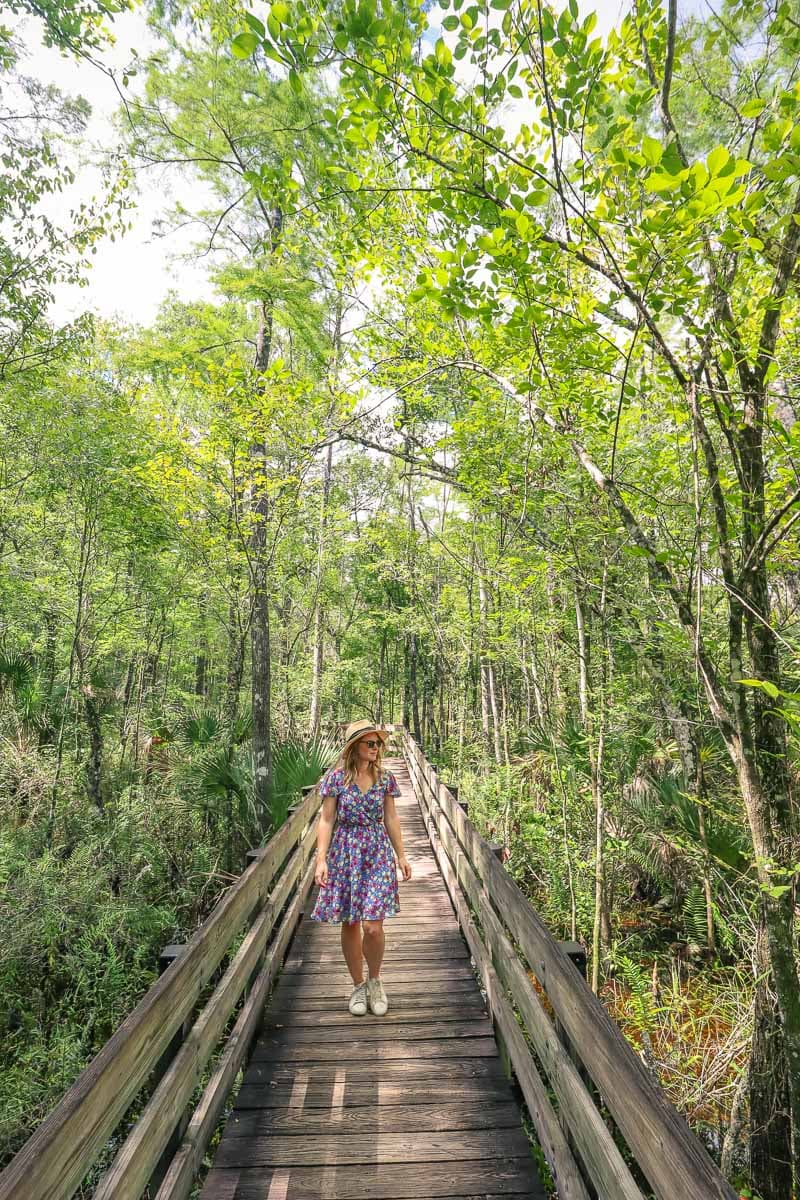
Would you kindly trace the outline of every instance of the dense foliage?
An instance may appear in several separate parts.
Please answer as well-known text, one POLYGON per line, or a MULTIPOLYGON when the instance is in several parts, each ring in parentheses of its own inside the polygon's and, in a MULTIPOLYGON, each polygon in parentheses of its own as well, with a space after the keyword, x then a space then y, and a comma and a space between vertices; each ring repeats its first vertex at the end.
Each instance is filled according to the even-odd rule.
MULTIPOLYGON (((796 1195, 800 1140, 800 1000, 796 892, 800 860, 797 815, 800 306, 800 28, 787 2, 730 0, 703 19, 639 0, 605 39, 572 0, 561 12, 533 0, 273 4, 256 8, 211 2, 152 7, 159 52, 140 62, 118 124, 131 164, 195 180, 196 207, 183 201, 164 223, 193 224, 218 292, 215 304, 169 297, 151 328, 48 327, 45 306, 58 281, 82 270, 81 253, 133 200, 116 189, 96 222, 84 213, 70 233, 39 219, 37 205, 64 172, 53 141, 86 118, 83 102, 38 95, 9 33, 0 35, 10 90, 39 103, 35 135, 11 136, 0 194, 3 391, 0 397, 0 849, 4 938, 0 959, 4 1151, 13 1152, 151 981, 159 945, 194 928, 253 845, 282 821, 289 798, 331 759, 337 723, 359 715, 405 723, 460 792, 483 831, 509 848, 508 866, 556 932, 590 948, 592 984, 730 1177, 768 1200, 796 1195), (23 246, 35 236, 44 271, 23 246)), ((94 57, 116 4, 40 9, 49 41, 94 57)))

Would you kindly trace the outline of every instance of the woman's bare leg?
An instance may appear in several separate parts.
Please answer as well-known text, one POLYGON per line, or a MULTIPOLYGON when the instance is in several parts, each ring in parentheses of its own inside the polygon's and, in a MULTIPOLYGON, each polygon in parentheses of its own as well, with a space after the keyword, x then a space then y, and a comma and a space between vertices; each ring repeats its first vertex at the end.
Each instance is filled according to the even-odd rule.
POLYGON ((365 920, 363 924, 363 952, 368 964, 370 979, 379 979, 385 948, 385 937, 382 920, 375 920, 371 921, 365 920))
POLYGON ((344 957, 355 986, 363 982, 363 959, 361 925, 359 921, 348 923, 342 922, 341 933, 341 943, 344 957))

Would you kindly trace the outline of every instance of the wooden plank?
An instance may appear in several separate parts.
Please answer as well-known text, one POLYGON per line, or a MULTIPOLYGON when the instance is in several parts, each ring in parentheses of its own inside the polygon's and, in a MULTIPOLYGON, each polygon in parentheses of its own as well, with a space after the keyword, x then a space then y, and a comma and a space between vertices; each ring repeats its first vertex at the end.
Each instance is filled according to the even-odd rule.
MULTIPOLYGON (((390 918, 385 918, 383 927, 386 934, 393 932, 407 936, 414 936, 418 933, 427 937, 432 936, 439 930, 454 935, 458 934, 458 925, 451 905, 446 913, 429 915, 415 906, 414 908, 390 918)), ((307 915, 297 930, 297 941, 310 936, 330 938, 332 942, 339 940, 342 925, 312 920, 307 915)))
MULTIPOLYGON (((330 1035, 339 1038, 344 1036, 355 1037, 362 1041, 385 1041, 481 1037, 492 1035, 491 1023, 486 1016, 475 1019, 449 1022, 434 1021, 399 1023, 386 1027, 384 1017, 374 1017, 369 1022, 364 1018, 352 1017, 347 1034, 338 1031, 330 1035), (356 1028, 352 1021, 359 1022, 356 1028)), ((319 1043, 320 1031, 318 1024, 311 1027, 297 1026, 293 1023, 286 1025, 271 1021, 265 1031, 267 1035, 271 1034, 285 1045, 298 1045, 304 1043, 319 1043)))
POLYGON ((305 1060, 298 1063, 272 1060, 251 1060, 244 1082, 265 1084, 290 1082, 302 1085, 325 1085, 332 1082, 365 1081, 397 1081, 412 1079, 505 1078, 499 1057, 496 1053, 491 1056, 436 1059, 425 1059, 407 1055, 403 1058, 378 1061, 365 1061, 361 1058, 352 1059, 342 1058, 339 1062, 305 1060))
POLYGON ((198 1103, 158 1190, 155 1200, 185 1200, 191 1193, 194 1181, 232 1086, 247 1052, 258 1024, 265 995, 288 942, 291 931, 313 880, 315 863, 312 858, 294 900, 284 915, 279 932, 243 1005, 231 1034, 198 1103))
POLYGON ((517 1159, 458 1162, 445 1163, 360 1164, 346 1166, 263 1169, 255 1168, 211 1169, 201 1193, 201 1200, 436 1200, 440 1197, 471 1196, 486 1200, 491 1196, 523 1195, 530 1200, 544 1200, 544 1193, 528 1155, 517 1159))
MULTIPOLYGON (((424 980, 467 979, 474 979, 474 975, 468 962, 463 963, 457 962, 450 965, 442 965, 435 963, 428 965, 424 963, 414 966, 389 961, 381 970, 381 977, 388 983, 394 981, 410 982, 424 980)), ((300 969, 285 968, 280 978, 284 979, 294 976, 309 979, 313 976, 318 976, 325 980, 337 980, 347 976, 347 968, 342 960, 340 968, 336 969, 333 964, 324 964, 316 969, 311 965, 305 965, 300 969)))
MULTIPOLYGON (((410 922, 406 928, 394 927, 384 924, 384 933, 387 943, 398 944, 419 942, 420 946, 436 947, 446 943, 457 943, 461 936, 454 916, 451 923, 433 922, 410 922)), ((337 950, 341 953, 340 927, 332 927, 296 936, 293 942, 293 948, 319 947, 332 951, 337 950)))
MULTIPOLYGON (((343 1107, 389 1108, 418 1105, 432 1106, 441 1111, 447 1104, 463 1102, 481 1109, 485 1105, 509 1101, 511 1091, 507 1079, 498 1071, 497 1077, 444 1078, 428 1079, 404 1078, 400 1080, 377 1079, 372 1081, 347 1077, 346 1081, 334 1080, 325 1085, 301 1083, 297 1084, 279 1084, 243 1083, 235 1099, 234 1112, 255 1109, 295 1109, 308 1118, 310 1109, 321 1108, 328 1111, 334 1103, 343 1107)), ((519 1112, 517 1104, 513 1101, 518 1120, 519 1112)))
MULTIPOLYGON (((440 781, 428 763, 426 776, 417 771, 420 789, 444 810, 471 864, 478 870, 496 912, 512 934, 547 993, 553 1007, 658 1199, 671 1200, 677 1195, 703 1196, 705 1200, 737 1200, 734 1192, 691 1131, 643 1066, 605 1009, 577 973, 540 918, 440 781)), ((407 734, 407 745, 412 759, 419 749, 407 734)))
MULTIPOLYGON (((394 1026, 406 1023, 447 1022, 458 1023, 466 1019, 478 1019, 485 1014, 485 1006, 479 995, 466 994, 459 997, 458 1004, 451 1007, 446 1003, 411 1006, 401 1004, 392 996, 388 1012, 378 1019, 368 1012, 365 1018, 354 1018, 366 1022, 377 1021, 394 1026)), ((264 1020, 265 1028, 290 1026, 294 1028, 312 1027, 345 1026, 352 1029, 354 1017, 344 1008, 331 1008, 330 1001, 314 1001, 315 1007, 310 1007, 311 1002, 306 1002, 306 1007, 294 1006, 283 1008, 270 1008, 264 1020)), ((392 1036, 388 1031, 384 1036, 392 1036)))
MULTIPOLYGON (((385 930, 421 926, 427 928, 434 927, 437 923, 448 924, 451 930, 454 926, 454 913, 449 900, 446 906, 437 900, 433 902, 401 892, 401 908, 395 915, 384 917, 383 924, 385 930)), ((341 928, 341 923, 316 920, 307 915, 305 929, 338 933, 341 928)))
MULTIPOLYGON (((384 934, 387 947, 404 945, 415 947, 418 951, 457 948, 465 949, 463 938, 453 917, 453 924, 449 929, 435 923, 425 930, 417 923, 413 923, 405 930, 388 926, 384 926, 384 934)), ((340 935, 331 936, 329 931, 321 930, 295 937, 292 948, 304 953, 308 949, 315 948, 341 954, 340 935)))
MULTIPOLYGON (((407 938, 385 938, 384 962, 394 959, 407 961, 415 959, 427 965, 439 960, 446 960, 450 959, 458 961, 469 958, 469 952, 462 939, 441 939, 439 943, 433 942, 416 944, 412 935, 407 938)), ((313 941, 298 945, 293 944, 288 962, 296 962, 301 966, 307 963, 339 965, 344 962, 343 954, 340 946, 329 942, 313 941)))
MULTIPOLYGON (((425 968, 445 968, 451 965, 469 966, 469 953, 462 948, 440 951, 424 950, 419 953, 409 944, 402 947, 388 948, 384 956, 380 972, 391 970, 425 968)), ((339 969, 348 970, 341 952, 316 951, 306 954, 292 954, 286 961, 284 969, 288 972, 294 972, 314 974, 327 973, 339 969)))
POLYGON ((72 1196, 184 1020, 191 1012, 202 989, 226 953, 236 933, 262 903, 271 880, 319 806, 319 797, 311 793, 265 848, 263 855, 251 864, 220 901, 175 962, 157 980, 0 1175, 0 1200, 67 1200, 72 1196))
POLYGON ((226 1126, 225 1138, 245 1138, 281 1135, 352 1134, 360 1136, 381 1131, 397 1134, 519 1128, 521 1117, 518 1105, 509 1098, 505 1103, 479 1102, 462 1102, 402 1104, 382 1106, 371 1103, 359 1106, 349 1105, 340 1102, 326 1109, 308 1112, 301 1108, 235 1110, 226 1126))
POLYGON ((313 1136, 260 1135, 247 1138, 231 1137, 222 1139, 215 1158, 216 1168, 297 1166, 370 1164, 379 1163, 382 1168, 392 1163, 409 1164, 415 1162, 433 1163, 490 1160, 519 1157, 529 1154, 529 1143, 521 1127, 482 1130, 429 1131, 424 1139, 409 1133, 374 1132, 367 1138, 342 1136, 337 1132, 313 1136))
MULTIPOLYGON (((308 1000, 329 998, 334 1001, 344 1000, 345 1009, 354 983, 343 973, 338 976, 315 976, 310 978, 296 974, 282 977, 272 995, 274 1003, 293 1003, 308 1000)), ((475 996, 481 993, 477 991, 474 977, 459 979, 392 979, 391 992, 386 985, 386 994, 392 1001, 406 996, 411 1000, 424 1001, 440 996, 475 996)), ((381 977, 387 985, 387 979, 381 971, 381 977)))
POLYGON ((493 1037, 476 1037, 438 1040, 388 1041, 384 1039, 374 1043, 365 1038, 342 1039, 337 1037, 327 1041, 305 1042, 286 1044, 283 1038, 260 1038, 253 1051, 253 1061, 314 1062, 342 1061, 357 1059, 365 1063, 407 1058, 411 1054, 418 1059, 433 1059, 455 1057, 497 1057, 497 1047, 493 1037))

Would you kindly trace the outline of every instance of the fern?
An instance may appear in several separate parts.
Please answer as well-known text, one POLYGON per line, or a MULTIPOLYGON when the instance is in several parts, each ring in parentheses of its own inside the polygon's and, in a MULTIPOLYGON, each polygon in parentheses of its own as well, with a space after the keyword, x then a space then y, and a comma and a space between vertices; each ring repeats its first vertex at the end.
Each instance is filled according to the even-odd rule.
POLYGON ((684 898, 682 915, 687 938, 690 942, 694 942, 701 946, 706 945, 708 937, 706 900, 703 888, 698 885, 693 885, 689 890, 684 898))
POLYGON ((653 1000, 651 979, 647 971, 623 953, 612 949, 609 956, 610 961, 615 968, 619 977, 628 988, 630 1005, 633 1016, 633 1023, 639 1032, 648 1034, 652 1033, 655 1025, 656 1007, 653 1000))

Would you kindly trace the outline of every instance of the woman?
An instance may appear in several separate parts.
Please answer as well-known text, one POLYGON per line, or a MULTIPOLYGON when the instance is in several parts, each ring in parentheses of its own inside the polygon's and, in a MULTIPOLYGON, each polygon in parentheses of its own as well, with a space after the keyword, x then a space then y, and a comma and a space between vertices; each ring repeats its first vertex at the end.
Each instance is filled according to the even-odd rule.
POLYGON ((354 984, 348 1007, 353 1015, 364 1016, 368 1005, 375 1016, 386 1015, 388 1000, 380 975, 385 945, 383 920, 400 911, 396 869, 392 850, 393 846, 405 881, 411 879, 411 867, 406 856, 395 801, 400 789, 392 772, 382 770, 381 757, 388 734, 366 719, 348 725, 339 762, 324 778, 319 789, 323 802, 317 840, 317 861, 315 880, 321 889, 310 919, 342 924, 341 939, 343 954, 354 984), (363 956, 368 964, 368 981, 363 978, 363 956), (337 815, 339 824, 331 837, 337 815))

